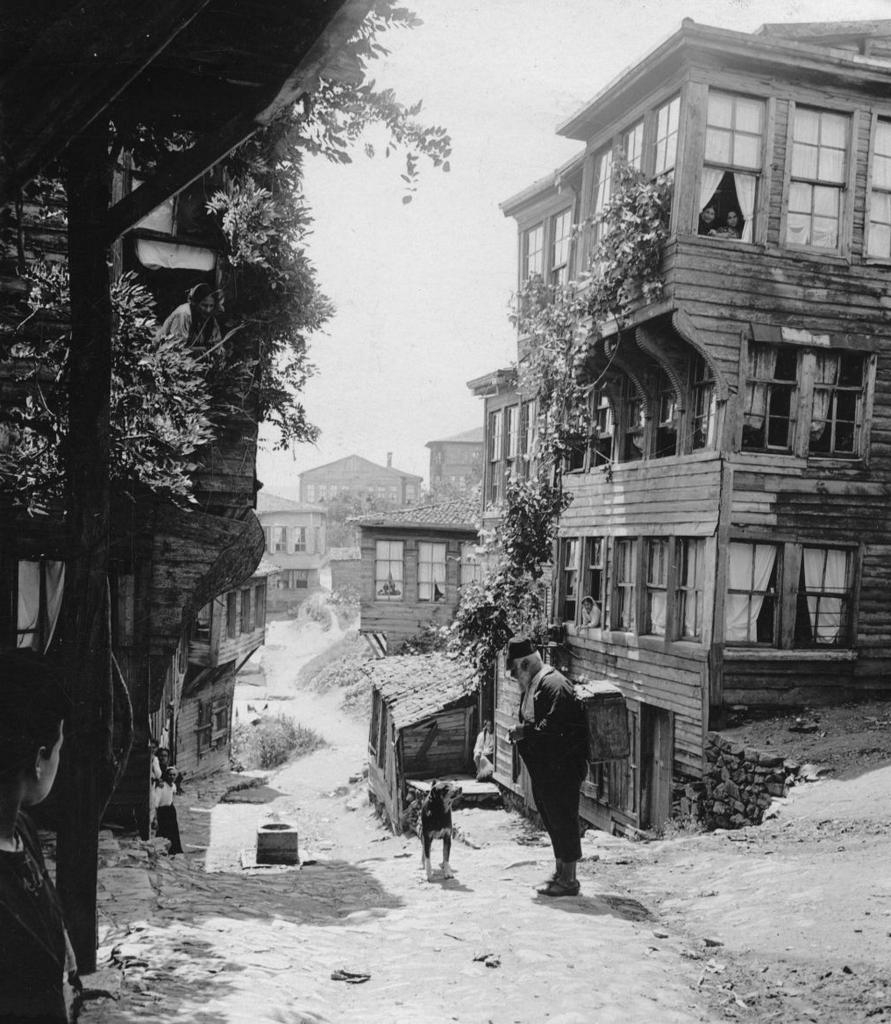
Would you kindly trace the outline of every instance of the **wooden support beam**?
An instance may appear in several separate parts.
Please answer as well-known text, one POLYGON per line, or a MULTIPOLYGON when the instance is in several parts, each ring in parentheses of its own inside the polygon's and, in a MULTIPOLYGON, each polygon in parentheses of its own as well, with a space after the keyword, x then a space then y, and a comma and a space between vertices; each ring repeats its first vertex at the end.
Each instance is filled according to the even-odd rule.
POLYGON ((26 54, 0 77, 0 113, 4 126, 0 164, 0 203, 7 202, 16 189, 41 169, 46 162, 58 156, 70 140, 94 121, 142 70, 153 61, 211 0, 156 0, 141 4, 123 4, 118 0, 91 0, 75 4, 48 27, 26 54))
POLYGON ((266 90, 256 90, 250 110, 239 112, 224 125, 200 138, 195 147, 183 153, 173 154, 155 175, 115 204, 109 212, 106 239, 110 242, 128 230, 170 196, 179 192, 201 176, 259 129, 267 124, 283 109, 311 88, 319 75, 335 60, 337 51, 361 23, 370 6, 370 0, 337 0, 338 12, 331 16, 331 3, 314 28, 315 38, 307 47, 287 79, 266 90))
POLYGON ((71 343, 68 367, 69 433, 65 450, 68 551, 62 629, 62 642, 72 711, 63 748, 62 793, 58 839, 58 887, 81 972, 95 970, 97 939, 96 898, 99 818, 113 781, 111 742, 112 692, 107 598, 110 522, 110 425, 109 421, 112 323, 107 256, 101 233, 111 194, 105 131, 85 132, 69 148, 67 177, 71 324, 71 343))

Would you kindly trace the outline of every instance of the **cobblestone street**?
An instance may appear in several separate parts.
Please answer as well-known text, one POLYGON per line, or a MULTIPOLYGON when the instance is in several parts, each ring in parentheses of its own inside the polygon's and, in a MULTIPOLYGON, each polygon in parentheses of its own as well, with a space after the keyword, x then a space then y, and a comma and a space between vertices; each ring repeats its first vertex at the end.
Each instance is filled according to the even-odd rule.
POLYGON ((547 841, 521 818, 501 810, 468 809, 456 815, 462 838, 452 849, 457 878, 427 884, 420 867, 417 841, 384 832, 365 801, 363 783, 331 788, 332 776, 359 752, 331 746, 271 776, 268 784, 281 794, 268 804, 214 803, 231 776, 181 800, 180 820, 187 853, 177 858, 157 857, 137 843, 107 838, 103 845, 100 964, 113 964, 98 979, 118 997, 88 1002, 82 1018, 89 1023, 144 1021, 440 1022, 641 1022, 657 1019, 668 1024, 711 1020, 696 989, 701 966, 686 956, 686 943, 661 931, 647 910, 618 885, 626 842, 603 835, 585 837, 582 897, 551 902, 535 896, 532 886, 551 869, 547 841), (302 869, 269 868, 244 871, 234 853, 251 843, 258 821, 271 815, 299 822, 302 869), (330 977, 337 970, 370 975, 368 982, 352 984, 330 977))

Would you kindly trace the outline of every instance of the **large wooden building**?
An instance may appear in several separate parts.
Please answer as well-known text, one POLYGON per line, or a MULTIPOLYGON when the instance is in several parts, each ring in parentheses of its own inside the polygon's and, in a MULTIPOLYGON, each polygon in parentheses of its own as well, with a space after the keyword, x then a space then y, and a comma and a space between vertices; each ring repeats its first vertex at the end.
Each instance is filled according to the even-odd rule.
POLYGON ((435 495, 445 497, 469 493, 481 482, 484 430, 480 426, 457 434, 427 442, 426 447, 430 450, 429 465, 429 489, 435 495))
MULTIPOLYGON (((704 736, 730 707, 822 704, 888 690, 891 677, 891 604, 888 597, 891 526, 887 497, 891 476, 891 366, 887 338, 891 316, 891 22, 769 25, 750 35, 687 22, 672 37, 612 83, 558 130, 585 146, 574 160, 502 205, 519 227, 519 283, 534 275, 555 286, 578 278, 596 241, 620 157, 650 177, 666 174, 672 182, 672 209, 662 265, 663 295, 658 303, 638 300, 623 323, 603 322, 587 366, 593 427, 585 444, 564 467, 563 485, 574 497, 560 524, 552 619, 566 634, 552 657, 572 678, 610 678, 626 697, 632 729, 632 756, 588 777, 580 811, 593 824, 614 829, 660 825, 670 814, 673 790, 702 773, 704 736)), ((497 510, 506 477, 521 472, 533 415, 505 372, 471 383, 487 402, 486 502, 497 510)), ((523 780, 504 739, 518 696, 503 677, 496 688, 497 779, 521 793, 523 780)), ((521 362, 530 341, 518 339, 521 362)))
POLYGON ((449 625, 458 602, 460 586, 476 576, 478 565, 475 552, 478 538, 478 511, 474 502, 468 499, 455 500, 365 515, 352 520, 361 530, 361 631, 378 654, 393 652, 401 643, 418 634, 424 627, 449 625))
POLYGON ((416 502, 419 498, 422 480, 420 476, 393 467, 391 453, 387 453, 386 465, 377 464, 358 455, 352 455, 303 472, 300 476, 300 492, 302 501, 310 503, 325 503, 340 498, 355 498, 369 501, 377 505, 387 505, 398 507, 416 502))

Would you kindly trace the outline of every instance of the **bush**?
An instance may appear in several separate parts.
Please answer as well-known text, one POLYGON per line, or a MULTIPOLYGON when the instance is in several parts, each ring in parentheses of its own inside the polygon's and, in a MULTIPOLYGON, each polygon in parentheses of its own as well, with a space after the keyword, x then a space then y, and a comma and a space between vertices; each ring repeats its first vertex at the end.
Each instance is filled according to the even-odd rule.
POLYGON ((318 592, 313 594, 305 600, 302 606, 302 610, 306 617, 320 624, 323 630, 327 631, 330 627, 332 622, 332 613, 330 608, 328 607, 326 595, 322 592, 318 592))
POLYGON ((272 769, 294 758, 303 756, 327 745, 325 740, 313 730, 298 724, 291 717, 279 714, 261 719, 256 725, 239 724, 234 728, 232 744, 232 759, 246 769, 272 769))

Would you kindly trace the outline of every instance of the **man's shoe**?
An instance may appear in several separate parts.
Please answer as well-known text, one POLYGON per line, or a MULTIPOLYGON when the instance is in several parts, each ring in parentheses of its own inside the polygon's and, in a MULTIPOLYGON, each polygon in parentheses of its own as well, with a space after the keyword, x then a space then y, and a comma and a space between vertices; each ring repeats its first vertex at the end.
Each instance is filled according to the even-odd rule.
POLYGON ((535 890, 541 895, 551 897, 574 896, 578 895, 580 888, 580 883, 576 880, 567 881, 559 878, 551 881, 535 890))

